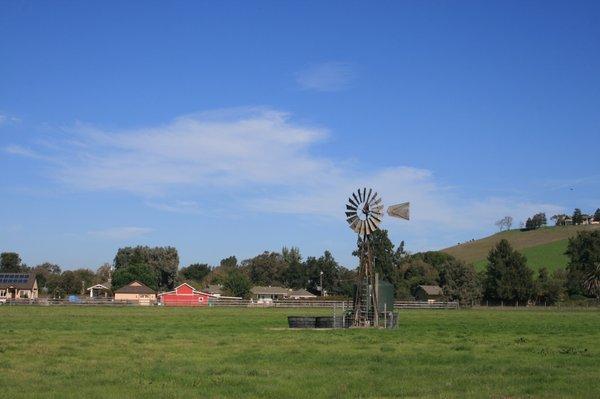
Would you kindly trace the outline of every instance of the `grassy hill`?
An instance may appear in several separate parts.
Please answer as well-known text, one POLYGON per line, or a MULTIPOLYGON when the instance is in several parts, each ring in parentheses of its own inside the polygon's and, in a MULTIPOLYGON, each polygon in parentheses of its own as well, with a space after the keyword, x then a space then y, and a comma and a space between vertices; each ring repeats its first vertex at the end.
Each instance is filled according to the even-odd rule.
POLYGON ((498 233, 485 238, 444 249, 442 251, 465 261, 472 263, 479 269, 485 267, 487 254, 495 244, 502 239, 508 240, 514 248, 523 253, 527 258, 529 267, 536 270, 543 266, 550 270, 566 266, 568 259, 564 254, 568 243, 568 238, 576 235, 578 231, 600 229, 599 225, 584 225, 582 226, 570 226, 548 227, 530 231, 511 230, 498 233))

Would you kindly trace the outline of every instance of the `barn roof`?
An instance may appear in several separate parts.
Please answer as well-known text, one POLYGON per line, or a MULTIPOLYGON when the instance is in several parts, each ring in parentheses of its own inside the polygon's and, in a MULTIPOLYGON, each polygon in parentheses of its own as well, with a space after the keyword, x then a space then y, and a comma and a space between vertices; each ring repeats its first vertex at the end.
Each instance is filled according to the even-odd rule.
POLYGON ((33 290, 36 280, 34 274, 24 273, 0 273, 0 288, 5 289, 10 287, 13 288, 27 290, 33 290))
POLYGON ((139 281, 135 280, 127 285, 116 290, 115 293, 138 294, 155 294, 156 292, 152 289, 139 281))
POLYGON ((442 288, 436 285, 419 285, 418 287, 422 289, 429 295, 443 295, 443 291, 442 288))

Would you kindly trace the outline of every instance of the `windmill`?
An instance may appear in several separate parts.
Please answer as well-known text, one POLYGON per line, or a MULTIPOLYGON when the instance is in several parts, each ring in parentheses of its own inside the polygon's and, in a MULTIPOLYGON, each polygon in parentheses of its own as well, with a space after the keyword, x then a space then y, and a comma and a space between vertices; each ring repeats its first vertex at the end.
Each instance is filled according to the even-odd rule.
MULTIPOLYGON (((371 189, 362 188, 351 194, 346 205, 346 217, 350 228, 358 234, 359 255, 360 259, 352 319, 352 326, 359 327, 377 326, 379 324, 378 277, 374 270, 373 255, 371 245, 371 234, 378 229, 383 217, 383 211, 384 207, 381 197, 371 189)), ((409 220, 409 202, 391 206, 386 210, 389 216, 396 217, 409 220)))

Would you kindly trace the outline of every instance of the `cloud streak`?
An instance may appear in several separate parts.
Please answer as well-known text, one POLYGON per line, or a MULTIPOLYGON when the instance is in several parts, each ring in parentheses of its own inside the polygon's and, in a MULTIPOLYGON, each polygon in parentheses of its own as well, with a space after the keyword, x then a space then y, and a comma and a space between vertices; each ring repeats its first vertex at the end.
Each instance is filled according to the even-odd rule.
MULTIPOLYGON (((343 206, 348 195, 359 187, 373 187, 379 191, 387 205, 407 201, 411 201, 411 231, 429 239, 431 245, 443 241, 441 237, 453 237, 457 231, 481 230, 481 226, 493 226, 494 220, 509 214, 519 221, 539 211, 550 213, 563 211, 558 205, 533 202, 517 197, 494 197, 474 199, 457 189, 444 186, 430 170, 398 165, 385 168, 370 169, 331 157, 314 156, 312 149, 330 135, 325 128, 296 124, 287 113, 266 108, 239 108, 181 116, 164 125, 115 131, 104 130, 91 126, 79 125, 72 129, 67 139, 51 143, 35 151, 16 146, 9 147, 13 154, 28 157, 37 153, 56 179, 72 188, 85 191, 126 191, 142 198, 146 205, 160 211, 185 214, 199 214, 202 210, 196 201, 172 199, 196 195, 215 213, 247 212, 309 215, 337 219, 343 223, 343 206)), ((122 227, 89 233, 96 236, 115 239, 125 239, 150 233, 150 229, 135 227, 122 227)))
POLYGON ((115 227, 107 229, 89 231, 88 235, 103 239, 118 240, 126 240, 143 236, 153 233, 154 229, 142 227, 115 227))
POLYGON ((343 90, 349 88, 353 82, 356 76, 355 69, 351 64, 342 62, 327 62, 313 65, 312 65, 296 74, 296 81, 300 88, 304 90, 309 90, 321 92, 334 92, 343 90))

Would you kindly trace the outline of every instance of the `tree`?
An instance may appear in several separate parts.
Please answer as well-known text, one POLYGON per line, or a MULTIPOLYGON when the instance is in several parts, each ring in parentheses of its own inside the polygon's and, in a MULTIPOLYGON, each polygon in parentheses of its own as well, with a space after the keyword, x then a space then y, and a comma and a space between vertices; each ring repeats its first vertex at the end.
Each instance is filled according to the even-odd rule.
POLYGON ((585 276, 583 283, 583 287, 587 294, 596 298, 600 298, 600 263, 596 263, 588 272, 585 276))
POLYGON ((252 283, 256 285, 278 285, 283 284, 285 277, 285 273, 287 265, 281 254, 274 252, 264 252, 264 253, 253 258, 244 261, 242 267, 248 271, 248 274, 252 283))
POLYGON ((0 254, 0 272, 9 273, 18 273, 23 271, 19 254, 12 252, 4 252, 0 254))
POLYGON ((242 272, 237 268, 229 271, 223 285, 226 294, 237 297, 247 298, 249 295, 251 287, 251 283, 248 277, 242 272))
POLYGON ((155 271, 153 268, 146 264, 140 262, 138 263, 131 263, 127 266, 116 269, 113 275, 112 286, 113 291, 118 289, 136 280, 155 290, 158 289, 155 271))
MULTIPOLYGON (((397 256, 394 250, 394 246, 388 236, 387 230, 379 229, 373 232, 370 236, 370 243, 373 256, 374 271, 379 274, 379 279, 392 283, 395 287, 397 283, 396 261, 397 256)), ((358 249, 353 252, 353 256, 361 256, 358 249)), ((360 237, 357 244, 359 248, 362 244, 362 240, 360 237)))
POLYGON ((181 269, 179 273, 182 278, 186 280, 191 280, 197 282, 202 282, 205 277, 211 272, 211 267, 207 264, 195 263, 181 269))
POLYGON ((45 262, 39 265, 38 265, 33 268, 33 272, 35 275, 38 284, 38 288, 40 289, 48 288, 46 284, 50 275, 61 275, 61 270, 60 266, 47 262, 45 262))
POLYGON ((593 231, 584 231, 578 232, 577 236, 569 239, 566 253, 570 259, 567 268, 567 287, 571 295, 590 295, 590 291, 583 285, 591 274, 593 274, 597 264, 600 263, 600 230, 593 231))
POLYGON ((314 293, 321 293, 323 292, 317 288, 320 286, 321 277, 322 279, 323 285, 321 289, 328 293, 336 293, 334 288, 338 287, 340 267, 332 255, 329 251, 325 251, 323 255, 319 258, 311 257, 307 258, 305 264, 306 274, 307 272, 308 285, 307 289, 314 293))
POLYGON ((440 284, 443 288, 444 294, 449 299, 460 302, 462 304, 467 304, 478 303, 482 295, 480 283, 475 269, 472 265, 456 259, 452 259, 445 262, 440 266, 439 277, 440 284))
POLYGON ((583 223, 583 215, 580 209, 578 208, 577 207, 574 211, 572 218, 573 224, 575 225, 579 225, 583 223))
POLYGON ((542 303, 552 305, 559 301, 564 297, 566 290, 566 272, 562 269, 558 269, 550 276, 546 268, 543 267, 538 270, 538 277, 536 283, 537 299, 538 303, 542 303))
POLYGON ((422 254, 415 254, 401 264, 398 269, 398 277, 396 289, 396 296, 400 299, 408 299, 407 296, 413 295, 418 285, 439 285, 439 273, 436 268, 424 260, 422 254))
POLYGON ((220 267, 224 268, 229 270, 238 267, 238 262, 236 257, 235 256, 232 256, 225 258, 220 261, 220 267))
POLYGON ((99 267, 96 272, 96 275, 95 282, 100 284, 110 282, 112 281, 112 267, 109 263, 105 263, 99 267))
POLYGON ((285 246, 282 250, 282 256, 287 265, 287 267, 284 273, 284 282, 287 287, 298 289, 307 287, 307 277, 305 268, 302 262, 302 258, 299 250, 296 246, 289 249, 285 246))
POLYGON ((150 267, 154 276, 155 281, 152 285, 160 289, 172 289, 176 280, 179 263, 179 257, 176 249, 172 247, 156 247, 139 246, 135 247, 125 247, 118 250, 114 260, 115 273, 119 268, 126 268, 131 264, 138 264, 142 263, 150 267))
POLYGON ((512 216, 505 216, 505 217, 495 222, 495 225, 500 228, 498 229, 501 231, 505 229, 509 231, 512 226, 513 220, 512 216))
POLYGON ((525 304, 534 295, 534 286, 532 277, 533 271, 527 267, 525 257, 514 249, 507 240, 503 239, 489 252, 485 284, 485 295, 486 299, 496 302, 501 301, 511 303, 519 302, 525 304))
POLYGON ((595 212, 593 218, 594 221, 599 222, 600 222, 600 208, 598 208, 595 212))

